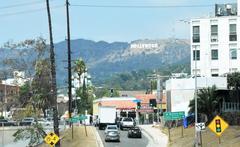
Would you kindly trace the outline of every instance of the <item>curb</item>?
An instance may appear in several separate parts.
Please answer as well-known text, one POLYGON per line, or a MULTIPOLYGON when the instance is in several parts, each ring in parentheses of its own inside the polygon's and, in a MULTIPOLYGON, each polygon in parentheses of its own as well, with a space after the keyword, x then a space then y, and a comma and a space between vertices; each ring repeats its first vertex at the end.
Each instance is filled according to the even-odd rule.
POLYGON ((99 134, 95 127, 93 127, 93 128, 96 133, 95 132, 97 142, 96 143, 98 147, 104 147, 103 143, 99 134))
POLYGON ((156 143, 155 138, 147 131, 146 130, 146 129, 140 126, 144 133, 148 135, 154 142, 155 143, 156 143))

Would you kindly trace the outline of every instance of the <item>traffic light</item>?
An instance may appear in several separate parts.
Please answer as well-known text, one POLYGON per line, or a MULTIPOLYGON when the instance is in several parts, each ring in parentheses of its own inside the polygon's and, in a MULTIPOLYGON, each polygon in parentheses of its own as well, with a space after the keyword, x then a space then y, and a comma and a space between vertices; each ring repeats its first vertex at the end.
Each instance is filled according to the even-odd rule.
POLYGON ((140 109, 141 107, 141 102, 137 102, 137 109, 140 109))
POLYGON ((149 106, 152 107, 156 107, 157 106, 156 99, 150 99, 149 102, 149 106))
POLYGON ((113 96, 114 91, 112 87, 110 90, 111 97, 113 97, 113 96))
POLYGON ((220 119, 216 119, 215 121, 216 125, 216 131, 217 133, 221 133, 221 124, 220 119))

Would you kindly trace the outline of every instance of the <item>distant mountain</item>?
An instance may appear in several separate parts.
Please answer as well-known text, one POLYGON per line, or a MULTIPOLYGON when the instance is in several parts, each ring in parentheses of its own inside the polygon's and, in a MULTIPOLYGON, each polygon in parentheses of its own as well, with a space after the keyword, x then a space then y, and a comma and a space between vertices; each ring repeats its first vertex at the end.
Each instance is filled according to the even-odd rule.
MULTIPOLYGON (((93 81, 96 81, 101 78, 105 78, 110 76, 115 73, 144 69, 155 69, 164 68, 171 65, 182 64, 190 62, 190 46, 188 40, 178 39, 173 39, 151 40, 146 39, 144 40, 135 40, 130 43, 126 42, 116 42, 110 43, 103 41, 96 42, 91 40, 78 39, 76 40, 71 40, 72 58, 74 61, 80 57, 83 58, 87 65, 89 71, 93 78, 93 81)), ((66 40, 55 44, 56 54, 57 81, 59 85, 63 85, 67 79, 67 47, 66 40)), ((16 53, 9 51, 3 51, 3 49, 0 49, 1 57, 0 62, 5 58, 12 57, 16 53)))
MULTIPOLYGON (((144 69, 152 69, 161 68, 175 64, 182 64, 190 62, 190 46, 188 40, 176 39, 150 40, 147 39, 143 40, 137 40, 130 43, 124 42, 117 42, 109 43, 102 41, 96 42, 89 40, 77 39, 79 40, 72 40, 71 44, 72 52, 72 58, 76 59, 80 57, 84 59, 87 63, 88 69, 92 76, 94 81, 100 78, 105 78, 110 76, 115 73, 144 69)), ((64 41, 59 43, 55 44, 56 49, 57 65, 58 77, 62 77, 59 79, 66 79, 66 69, 63 67, 67 67, 67 63, 62 61, 67 59, 66 41, 64 41)))

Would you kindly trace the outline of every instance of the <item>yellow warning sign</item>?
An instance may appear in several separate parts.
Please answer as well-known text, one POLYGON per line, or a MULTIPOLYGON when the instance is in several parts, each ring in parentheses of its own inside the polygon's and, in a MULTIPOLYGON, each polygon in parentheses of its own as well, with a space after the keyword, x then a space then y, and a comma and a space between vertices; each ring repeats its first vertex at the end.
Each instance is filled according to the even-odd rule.
POLYGON ((59 138, 55 133, 51 132, 50 133, 49 132, 45 138, 44 137, 45 142, 51 146, 54 146, 59 140, 59 138))
POLYGON ((214 132, 216 135, 220 137, 225 130, 226 129, 227 129, 229 125, 227 125, 229 124, 222 119, 222 118, 217 115, 211 122, 208 126, 210 130, 214 132))

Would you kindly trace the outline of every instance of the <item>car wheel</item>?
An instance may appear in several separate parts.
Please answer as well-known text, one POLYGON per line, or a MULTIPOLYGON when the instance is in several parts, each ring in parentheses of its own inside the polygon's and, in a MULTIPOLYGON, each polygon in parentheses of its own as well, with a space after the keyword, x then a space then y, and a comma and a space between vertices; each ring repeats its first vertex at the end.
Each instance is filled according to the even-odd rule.
POLYGON ((105 139, 105 142, 107 142, 109 141, 105 139))

